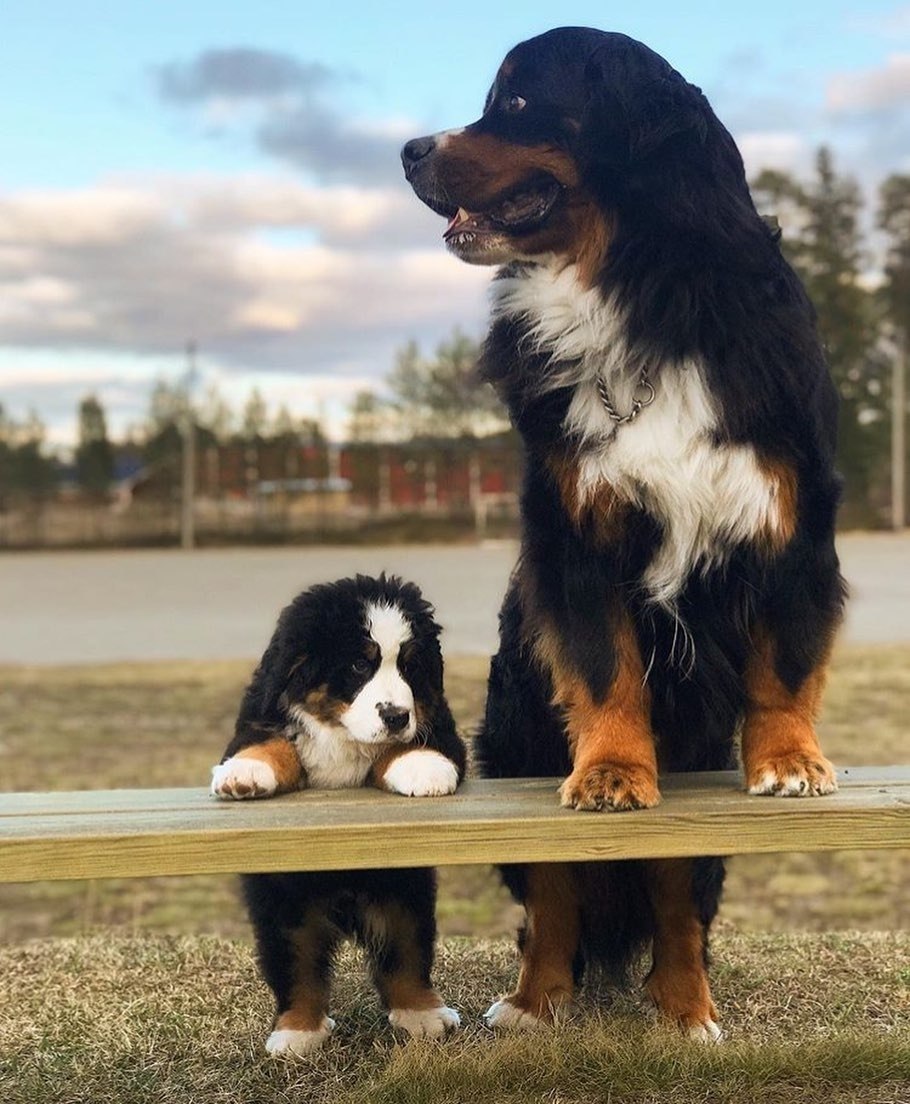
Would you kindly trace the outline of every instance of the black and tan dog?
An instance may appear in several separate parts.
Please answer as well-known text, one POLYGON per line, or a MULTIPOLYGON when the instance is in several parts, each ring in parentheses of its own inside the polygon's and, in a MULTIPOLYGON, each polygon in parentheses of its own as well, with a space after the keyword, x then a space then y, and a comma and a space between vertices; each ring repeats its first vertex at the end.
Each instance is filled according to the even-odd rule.
MULTIPOLYGON (((837 401, 805 292, 754 208, 737 148, 701 93, 652 50, 622 35, 565 27, 516 46, 503 61, 478 122, 411 141, 401 153, 407 177, 419 198, 450 221, 444 235, 449 250, 468 263, 502 265, 492 285, 493 318, 481 365, 507 405, 526 446, 522 551, 501 614, 501 649, 493 661, 479 758, 489 777, 563 774, 562 804, 581 810, 634 810, 659 803, 658 771, 706 771, 732 766, 739 730, 746 787, 752 795, 824 795, 836 789, 834 770, 821 753, 813 726, 844 595, 833 539, 839 484, 833 468, 837 401)), ((490 1022, 504 1026, 544 1021, 569 1000, 584 965, 621 970, 648 942, 654 951, 647 987, 662 1012, 700 1039, 719 1036, 706 970, 707 935, 724 881, 720 858, 675 861, 507 867, 504 878, 528 912, 519 989, 489 1010, 490 1022)))
MULTIPOLYGON (((355 577, 305 590, 285 610, 242 701, 234 738, 213 773, 212 792, 220 798, 256 798, 311 787, 339 788, 370 784, 401 795, 430 796, 452 793, 465 773, 465 752, 444 695, 439 627, 418 588, 395 577, 355 577)), ((328 1016, 332 965, 339 942, 348 935, 364 944, 377 990, 393 1025, 415 1035, 438 1036, 459 1023, 458 1015, 432 990, 431 977, 435 939, 435 874, 432 869, 380 869, 360 871, 245 875, 242 882, 256 936, 261 969, 276 998, 276 1020, 265 1047, 272 1054, 306 1054, 322 1046, 335 1024, 328 1016)), ((377 860, 384 848, 394 852, 395 838, 376 840, 377 860)))

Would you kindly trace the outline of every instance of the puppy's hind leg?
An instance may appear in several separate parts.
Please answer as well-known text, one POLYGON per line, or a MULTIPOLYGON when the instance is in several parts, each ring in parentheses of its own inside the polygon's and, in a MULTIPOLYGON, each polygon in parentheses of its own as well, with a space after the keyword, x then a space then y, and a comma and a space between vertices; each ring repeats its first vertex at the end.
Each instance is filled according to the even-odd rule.
POLYGON ((275 997, 276 1011, 273 1029, 265 1044, 266 1051, 273 1056, 304 1056, 322 1047, 336 1024, 328 1017, 333 959, 342 934, 319 905, 310 906, 293 926, 286 926, 276 919, 276 911, 269 907, 271 885, 269 875, 253 875, 245 878, 245 887, 256 936, 261 970, 275 997))
POLYGON ((361 920, 363 937, 374 982, 384 1007, 388 1010, 390 1024, 414 1036, 436 1038, 459 1026, 460 1018, 455 1010, 447 1006, 433 988, 431 981, 435 939, 435 873, 428 868, 409 871, 402 892, 372 900, 364 908, 361 920))

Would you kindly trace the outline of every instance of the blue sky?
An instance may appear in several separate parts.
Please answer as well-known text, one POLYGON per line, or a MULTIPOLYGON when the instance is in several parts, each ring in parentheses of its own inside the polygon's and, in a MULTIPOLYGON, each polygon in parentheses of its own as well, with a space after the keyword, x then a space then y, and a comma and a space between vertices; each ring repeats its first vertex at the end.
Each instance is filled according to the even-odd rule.
POLYGON ((456 325, 480 334, 489 273, 467 268, 443 252, 440 220, 420 209, 399 178, 397 151, 401 139, 473 120, 502 56, 513 43, 561 22, 623 31, 650 44, 704 90, 739 142, 751 171, 770 164, 805 174, 819 142, 831 143, 840 167, 855 174, 869 194, 888 171, 910 171, 910 4, 881 2, 730 4, 565 4, 497 5, 469 1, 447 10, 416 3, 256 3, 4 0, 4 60, 0 78, 0 396, 15 416, 35 407, 57 442, 72 436, 76 402, 91 389, 103 398, 116 429, 140 419, 154 377, 178 378, 184 338, 197 337, 203 376, 239 405, 252 385, 304 417, 324 409, 339 432, 347 403, 360 387, 380 386, 397 348, 413 336, 429 348, 456 325), (238 66, 245 58, 264 79, 246 84, 238 66))

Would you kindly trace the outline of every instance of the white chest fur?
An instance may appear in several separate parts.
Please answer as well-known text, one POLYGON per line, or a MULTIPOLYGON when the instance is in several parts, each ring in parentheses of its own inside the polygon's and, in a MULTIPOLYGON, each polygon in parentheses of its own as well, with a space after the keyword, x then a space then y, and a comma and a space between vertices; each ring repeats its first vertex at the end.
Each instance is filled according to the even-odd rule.
POLYGON ((692 571, 722 561, 733 546, 778 526, 778 482, 762 468, 752 446, 716 443, 717 410, 697 360, 659 370, 628 345, 622 316, 598 291, 581 289, 573 267, 557 271, 537 265, 520 276, 497 280, 493 286, 493 315, 523 316, 528 321, 536 348, 551 354, 551 370, 540 382, 541 391, 568 386, 574 390, 563 428, 579 442, 579 501, 607 482, 622 499, 641 507, 662 524, 664 537, 642 580, 653 601, 671 606, 692 571), (633 422, 617 425, 607 414, 597 388, 598 377, 604 380, 615 408, 622 414, 631 408, 633 393, 643 366, 655 379, 655 399, 633 422))
POLYGON ((339 726, 323 723, 309 716, 305 723, 290 733, 307 776, 307 786, 315 788, 337 788, 358 787, 363 785, 378 750, 377 745, 356 742, 339 726))

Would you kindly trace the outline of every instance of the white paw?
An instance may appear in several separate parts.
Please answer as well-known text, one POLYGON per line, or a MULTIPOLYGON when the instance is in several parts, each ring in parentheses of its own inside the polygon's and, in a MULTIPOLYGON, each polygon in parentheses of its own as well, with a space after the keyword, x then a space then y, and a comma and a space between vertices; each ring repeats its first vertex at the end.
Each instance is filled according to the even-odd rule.
POLYGON ((399 1028, 416 1037, 437 1038, 441 1037, 448 1031, 460 1026, 460 1017, 454 1009, 444 1006, 425 1010, 393 1009, 389 1014, 389 1021, 393 1027, 399 1028))
POLYGON ((703 1023, 691 1025, 687 1032, 688 1038, 701 1043, 719 1043, 722 1039, 722 1032, 718 1025, 712 1020, 708 1019, 703 1023))
POLYGON ((253 758, 234 757, 212 769, 211 793, 216 797, 239 799, 262 797, 274 794, 277 788, 277 780, 271 765, 253 758))
POLYGON ((320 1028, 315 1030, 295 1030, 283 1029, 272 1031, 265 1044, 266 1052, 272 1056, 292 1055, 299 1056, 305 1056, 314 1052, 322 1047, 335 1027, 335 1023, 332 1019, 325 1017, 320 1028))
POLYGON ((438 752, 426 749, 416 749, 397 756, 385 772, 384 779, 385 786, 393 792, 409 796, 435 796, 453 793, 456 789, 458 782, 458 770, 451 761, 438 752))
POLYGON ((487 1011, 483 1017, 488 1027, 507 1030, 527 1030, 545 1026, 544 1021, 528 1011, 523 1010, 507 999, 503 999, 494 1003, 487 1011))

